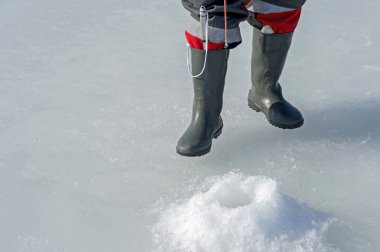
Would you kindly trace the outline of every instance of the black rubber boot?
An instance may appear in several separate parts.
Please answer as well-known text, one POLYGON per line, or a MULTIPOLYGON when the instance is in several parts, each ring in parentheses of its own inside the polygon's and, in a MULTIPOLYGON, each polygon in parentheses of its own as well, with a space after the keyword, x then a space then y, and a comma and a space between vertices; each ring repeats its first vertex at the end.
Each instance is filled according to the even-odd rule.
MULTIPOLYGON (((189 156, 202 156, 210 151, 213 138, 217 138, 222 133, 223 122, 220 115, 223 103, 223 93, 227 68, 227 64, 229 53, 228 49, 221 50, 214 50, 208 51, 206 67, 203 73, 200 77, 193 78, 194 94, 192 120, 189 126, 183 135, 179 140, 176 149, 180 155, 189 156)), ((205 51, 191 48, 192 70, 194 74, 200 73, 204 64, 205 51)))
POLYGON ((277 34, 264 34, 259 30, 254 28, 252 48, 251 75, 252 87, 249 92, 248 99, 249 108, 250 107, 258 112, 260 111, 264 113, 268 121, 274 126, 285 129, 292 129, 297 128, 303 125, 304 120, 301 113, 287 101, 283 98, 281 86, 278 82, 281 75, 292 39, 293 33, 277 34))

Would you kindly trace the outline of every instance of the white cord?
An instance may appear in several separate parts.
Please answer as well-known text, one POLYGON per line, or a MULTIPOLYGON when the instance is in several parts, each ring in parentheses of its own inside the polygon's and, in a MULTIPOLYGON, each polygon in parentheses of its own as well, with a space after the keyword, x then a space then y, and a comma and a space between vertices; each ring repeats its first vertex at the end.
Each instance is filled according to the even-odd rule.
POLYGON ((205 69, 207 61, 208 49, 208 31, 209 15, 205 7, 202 6, 201 8, 203 8, 206 13, 206 25, 205 23, 206 29, 206 35, 205 41, 206 39, 205 48, 205 53, 204 64, 202 69, 200 73, 196 75, 193 75, 190 60, 190 52, 189 54, 190 48, 190 46, 187 42, 187 62, 188 72, 191 78, 196 78, 202 75, 205 69))

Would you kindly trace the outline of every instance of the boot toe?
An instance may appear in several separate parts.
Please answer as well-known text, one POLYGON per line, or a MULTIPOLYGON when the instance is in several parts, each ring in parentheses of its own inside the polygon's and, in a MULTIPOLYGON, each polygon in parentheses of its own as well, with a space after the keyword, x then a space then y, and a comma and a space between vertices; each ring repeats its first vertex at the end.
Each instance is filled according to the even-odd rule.
POLYGON ((211 139, 210 141, 206 141, 201 139, 191 138, 186 135, 185 134, 178 142, 176 148, 177 153, 184 156, 200 156, 205 154, 209 152, 211 148, 211 139))
POLYGON ((188 144, 183 145, 177 144, 176 149, 177 153, 184 156, 200 156, 205 154, 209 152, 211 148, 211 144, 208 146, 192 146, 188 144))
POLYGON ((271 124, 272 124, 277 127, 285 129, 290 129, 297 128, 303 125, 304 120, 302 114, 294 107, 291 104, 283 102, 279 102, 274 104, 269 108, 268 113, 268 118, 271 124))

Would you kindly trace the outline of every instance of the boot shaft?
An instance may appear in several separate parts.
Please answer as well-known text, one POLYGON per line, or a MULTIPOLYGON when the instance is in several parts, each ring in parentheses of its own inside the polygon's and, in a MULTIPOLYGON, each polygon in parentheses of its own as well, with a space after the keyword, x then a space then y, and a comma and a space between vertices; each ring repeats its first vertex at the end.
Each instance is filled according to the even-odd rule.
POLYGON ((252 46, 251 69, 252 69, 251 74, 252 87, 256 92, 263 93, 267 89, 275 88, 281 75, 292 40, 293 33, 277 34, 263 34, 259 29, 254 29, 253 36, 252 46))
MULTIPOLYGON (((229 54, 229 49, 224 49, 222 50, 212 50, 207 52, 206 65, 203 73, 198 77, 193 78, 194 96, 194 105, 199 105, 214 109, 221 110, 223 102, 223 94, 229 54)), ((191 48, 191 55, 192 73, 200 73, 204 65, 206 54, 205 50, 200 50, 191 48)))

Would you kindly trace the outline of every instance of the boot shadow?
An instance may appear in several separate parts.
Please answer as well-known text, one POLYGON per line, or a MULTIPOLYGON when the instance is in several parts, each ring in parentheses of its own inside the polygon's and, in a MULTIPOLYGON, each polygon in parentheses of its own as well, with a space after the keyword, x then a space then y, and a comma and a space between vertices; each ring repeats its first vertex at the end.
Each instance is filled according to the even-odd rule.
MULTIPOLYGON (((263 152, 270 153, 278 145, 299 141, 304 143, 327 140, 331 142, 341 142, 347 140, 353 140, 366 142, 377 145, 380 144, 380 102, 366 101, 340 105, 333 105, 320 110, 316 110, 312 111, 304 110, 305 123, 301 128, 292 130, 285 130, 273 127, 268 121, 263 121, 264 115, 258 114, 253 111, 251 116, 260 121, 254 125, 245 125, 237 130, 230 128, 228 134, 221 138, 220 142, 215 143, 213 152, 219 152, 218 157, 219 162, 230 162, 237 158, 242 158, 247 155, 252 156, 252 161, 255 161, 255 156, 263 152)), ((225 120, 227 126, 228 121, 225 120)))

